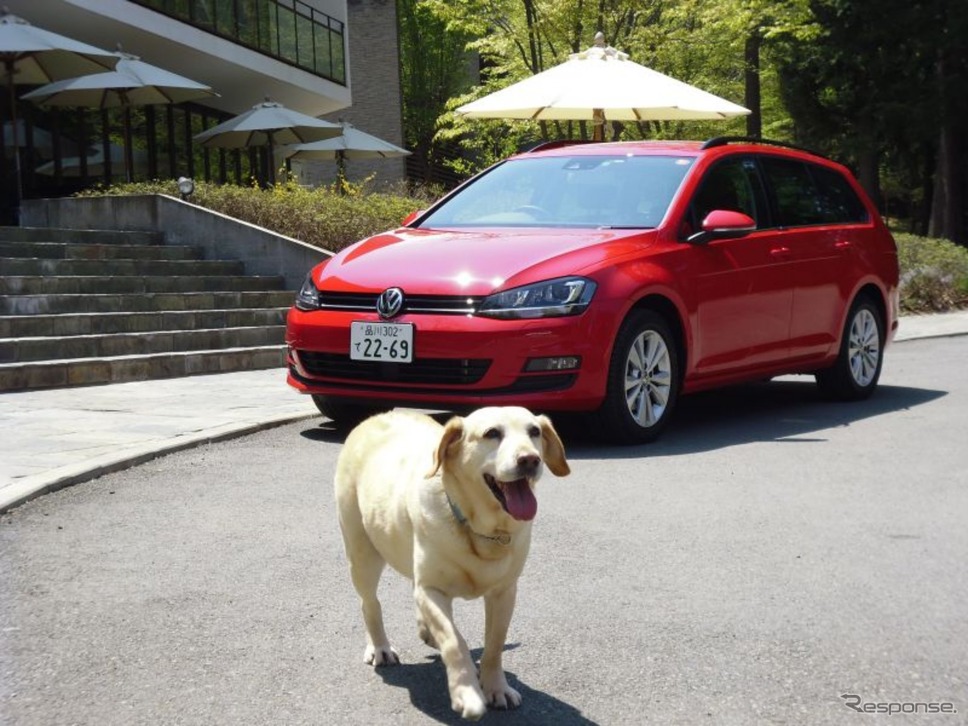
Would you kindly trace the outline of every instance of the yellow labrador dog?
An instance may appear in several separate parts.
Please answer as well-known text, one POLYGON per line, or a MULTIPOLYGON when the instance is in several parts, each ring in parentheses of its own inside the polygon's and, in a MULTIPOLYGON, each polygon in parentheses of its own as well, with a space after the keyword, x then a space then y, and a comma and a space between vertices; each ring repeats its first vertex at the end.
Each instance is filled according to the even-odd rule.
POLYGON ((570 474, 562 442, 548 419, 518 407, 482 408, 464 418, 454 417, 444 427, 428 416, 399 411, 382 414, 364 421, 350 433, 338 458, 335 482, 339 518, 353 583, 360 596, 368 641, 363 660, 375 666, 400 663, 386 635, 376 588, 386 563, 413 581, 420 637, 430 646, 439 648, 446 668, 452 708, 468 719, 480 719, 489 705, 501 708, 518 707, 522 696, 508 685, 502 666, 502 653, 515 603, 517 580, 522 571, 530 545, 531 523, 538 509, 533 489, 545 466, 558 477, 570 474), (478 678, 467 644, 452 620, 452 599, 485 598, 485 645, 478 678))

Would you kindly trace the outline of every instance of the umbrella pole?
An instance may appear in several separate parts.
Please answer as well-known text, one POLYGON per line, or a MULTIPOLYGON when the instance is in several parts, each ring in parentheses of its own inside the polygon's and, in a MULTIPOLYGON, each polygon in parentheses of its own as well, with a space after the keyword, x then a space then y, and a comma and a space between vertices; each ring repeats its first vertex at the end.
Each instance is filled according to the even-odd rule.
POLYGON ((341 196, 347 195, 347 184, 345 172, 345 156, 343 150, 336 150, 337 170, 337 179, 338 191, 341 196))
POLYGON ((133 152, 131 145, 131 123, 130 106, 122 93, 124 132, 124 151, 125 179, 127 183, 132 183, 133 152))
POLYGON ((593 142, 600 142, 604 141, 605 116, 603 109, 593 109, 593 142))
POLYGON ((268 182, 268 186, 270 187, 274 186, 275 182, 274 155, 274 144, 273 133, 270 129, 267 133, 268 139, 268 160, 267 158, 268 170, 267 176, 268 182))
POLYGON ((14 81, 14 67, 12 61, 6 61, 5 66, 10 99, 10 109, 13 143, 15 174, 15 193, 14 220, 18 226, 20 222, 20 209, 23 196, 19 147, 19 131, 16 110, 16 97, 14 81))

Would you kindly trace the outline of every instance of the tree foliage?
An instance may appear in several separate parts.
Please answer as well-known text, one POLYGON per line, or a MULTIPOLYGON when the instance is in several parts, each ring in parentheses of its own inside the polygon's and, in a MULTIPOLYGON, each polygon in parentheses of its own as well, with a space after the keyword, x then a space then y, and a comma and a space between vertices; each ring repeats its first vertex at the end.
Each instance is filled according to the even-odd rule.
POLYGON ((885 212, 905 219, 913 231, 943 236, 967 244, 965 211, 968 206, 968 46, 968 3, 948 0, 401 0, 401 9, 412 7, 421 24, 429 22, 480 60, 480 83, 449 85, 450 95, 434 106, 435 122, 422 124, 420 134, 438 144, 459 141, 466 154, 450 164, 464 175, 542 139, 589 139, 591 126, 580 122, 517 122, 468 120, 453 113, 456 107, 565 61, 569 55, 590 46, 596 31, 602 30, 609 44, 629 54, 634 61, 749 107, 755 112, 747 121, 613 124, 612 138, 696 138, 745 132, 807 145, 848 164, 885 212))

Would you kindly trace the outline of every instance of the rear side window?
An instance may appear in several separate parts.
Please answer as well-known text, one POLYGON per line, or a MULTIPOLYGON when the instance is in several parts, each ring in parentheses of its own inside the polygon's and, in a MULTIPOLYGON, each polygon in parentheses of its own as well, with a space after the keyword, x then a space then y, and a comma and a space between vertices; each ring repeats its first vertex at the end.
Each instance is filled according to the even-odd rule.
POLYGON ((766 177, 773 192, 776 209, 776 224, 783 227, 799 226, 821 224, 827 221, 823 212, 823 204, 818 190, 805 164, 801 162, 773 157, 763 157, 762 164, 766 177))
POLYGON ((772 190, 776 208, 777 224, 784 227, 862 222, 867 220, 867 211, 849 183, 837 172, 822 166, 776 157, 762 157, 762 164, 765 175, 772 190))
POLYGON ((822 211, 827 221, 839 223, 858 223, 868 221, 869 216, 866 208, 848 181, 838 172, 822 166, 811 165, 810 169, 819 190, 821 201, 822 211))

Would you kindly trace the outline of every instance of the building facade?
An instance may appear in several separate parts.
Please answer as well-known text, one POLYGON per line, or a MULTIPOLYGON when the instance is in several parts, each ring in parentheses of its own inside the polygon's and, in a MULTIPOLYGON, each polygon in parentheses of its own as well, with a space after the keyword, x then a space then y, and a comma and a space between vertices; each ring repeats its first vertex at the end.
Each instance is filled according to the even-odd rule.
MULTIPOLYGON (((5 211, 15 204, 13 138, 18 138, 23 198, 65 195, 94 184, 125 180, 122 143, 126 129, 131 137, 133 180, 189 177, 227 183, 250 183, 253 178, 264 179, 267 161, 264 149, 227 150, 199 148, 192 136, 268 98, 307 115, 350 120, 361 129, 399 145, 402 139, 395 3, 382 0, 4 0, 7 10, 34 25, 111 51, 120 48, 149 63, 212 87, 219 95, 192 103, 108 110, 89 108, 50 108, 17 100, 18 134, 12 134, 10 101, 6 93, 0 103, 5 132, 0 185, 5 211)), ((377 167, 380 177, 389 181, 403 177, 403 162, 391 161, 377 167)), ((17 99, 34 87, 15 85, 17 99)), ((323 172, 310 175, 310 181, 327 177, 323 172)))

